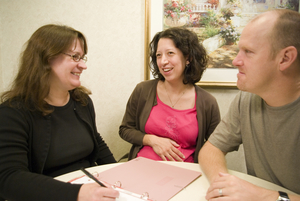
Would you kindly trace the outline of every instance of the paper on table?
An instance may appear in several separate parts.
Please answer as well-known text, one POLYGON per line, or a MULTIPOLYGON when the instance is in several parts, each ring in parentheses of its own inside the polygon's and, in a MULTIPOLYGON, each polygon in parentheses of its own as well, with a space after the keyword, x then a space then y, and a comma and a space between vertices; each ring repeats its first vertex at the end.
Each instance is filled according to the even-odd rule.
POLYGON ((140 198, 143 196, 127 191, 123 189, 117 188, 113 188, 116 189, 118 192, 119 190, 119 198, 115 199, 118 201, 146 201, 144 200, 152 201, 150 200, 146 197, 144 198, 140 198))
MULTIPOLYGON (((143 200, 164 201, 168 200, 171 198, 201 175, 201 172, 199 172, 175 166, 145 158, 139 157, 97 174, 97 178, 102 181, 111 185, 120 192, 120 196, 117 201, 139 201, 143 200), (145 194, 149 195, 149 200, 141 197, 145 194), (114 184, 119 182, 121 184, 116 188, 114 184)), ((75 184, 90 183, 95 182, 87 176, 84 176, 74 179, 68 182, 75 184)))
POLYGON ((141 157, 139 157, 100 173, 98 178, 102 181, 112 184, 118 181, 120 181, 122 185, 121 188, 126 190, 140 195, 144 193, 148 193, 151 200, 160 201, 165 201, 170 199, 176 194, 201 175, 201 172, 190 170, 184 168, 178 167, 164 163, 141 157))
POLYGON ((74 179, 73 178, 70 182, 69 180, 69 183, 76 184, 84 184, 88 183, 92 183, 96 182, 94 181, 87 176, 85 175, 82 176, 74 179))
MULTIPOLYGON (((113 186, 114 189, 118 191, 119 191, 119 198, 116 199, 116 201, 144 201, 148 199, 142 199, 141 196, 125 190, 120 188, 115 187, 113 186)), ((70 181, 69 182, 73 184, 82 184, 91 183, 95 183, 95 181, 94 181, 88 177, 84 175, 84 176, 79 177, 74 179, 70 181)))

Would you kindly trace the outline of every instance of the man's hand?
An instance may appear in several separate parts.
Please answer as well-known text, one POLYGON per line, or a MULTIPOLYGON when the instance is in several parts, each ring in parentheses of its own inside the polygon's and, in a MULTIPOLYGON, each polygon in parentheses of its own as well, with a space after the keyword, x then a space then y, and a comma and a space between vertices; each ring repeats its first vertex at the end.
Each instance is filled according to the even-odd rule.
POLYGON ((268 200, 275 201, 278 197, 278 192, 265 189, 261 188, 250 183, 235 176, 228 174, 223 173, 219 173, 219 177, 212 181, 210 186, 207 192, 206 199, 210 201, 218 200, 221 201, 239 201, 243 200, 244 201, 263 200, 267 201, 268 200))

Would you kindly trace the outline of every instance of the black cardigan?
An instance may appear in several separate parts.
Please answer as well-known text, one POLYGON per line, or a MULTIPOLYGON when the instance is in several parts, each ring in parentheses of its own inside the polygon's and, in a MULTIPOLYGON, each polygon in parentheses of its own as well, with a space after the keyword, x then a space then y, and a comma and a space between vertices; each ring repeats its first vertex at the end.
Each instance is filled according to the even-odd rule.
MULTIPOLYGON (((3 103, 0 107, 0 200, 4 199, 18 201, 18 200, 27 201, 41 200, 45 201, 49 200, 76 201, 81 185, 75 185, 58 181, 42 174, 50 146, 51 130, 51 115, 44 116, 39 112, 33 112, 23 109, 18 109, 6 106, 3 103)), ((111 152, 97 131, 96 127, 94 107, 90 98, 87 106, 83 106, 78 102, 75 101, 74 108, 76 114, 82 121, 86 123, 89 129, 93 135, 93 139, 95 147, 90 157, 91 164, 104 164, 116 162, 111 152)))

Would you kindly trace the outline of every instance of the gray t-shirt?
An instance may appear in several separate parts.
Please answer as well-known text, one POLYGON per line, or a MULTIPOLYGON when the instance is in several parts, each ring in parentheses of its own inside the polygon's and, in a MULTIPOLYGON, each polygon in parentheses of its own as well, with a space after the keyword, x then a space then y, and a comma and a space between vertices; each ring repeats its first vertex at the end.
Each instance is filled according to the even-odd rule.
POLYGON ((254 94, 244 92, 240 92, 233 101, 227 113, 208 140, 216 147, 226 153, 231 151, 238 150, 240 144, 243 144, 247 169, 248 174, 258 177, 284 187, 296 193, 300 194, 300 98, 293 102, 284 106, 278 107, 272 107, 266 104, 262 98, 254 94))

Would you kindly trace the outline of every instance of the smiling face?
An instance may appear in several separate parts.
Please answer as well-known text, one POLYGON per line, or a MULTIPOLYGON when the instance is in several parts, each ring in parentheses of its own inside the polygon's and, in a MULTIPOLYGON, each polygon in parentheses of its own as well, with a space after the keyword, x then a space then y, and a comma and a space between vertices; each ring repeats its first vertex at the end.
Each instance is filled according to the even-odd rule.
MULTIPOLYGON (((80 80, 80 76, 83 70, 87 69, 87 67, 83 60, 78 61, 80 62, 75 62, 71 57, 65 54, 59 54, 58 56, 50 61, 51 68, 50 79, 50 90, 57 91, 68 91, 80 86, 81 84, 80 80)), ((77 38, 70 50, 64 52, 70 55, 78 54, 81 56, 85 55, 80 42, 77 38)))
POLYGON ((262 17, 255 21, 248 24, 244 29, 240 38, 239 45, 239 52, 237 56, 232 63, 238 68, 239 72, 237 76, 238 80, 237 85, 240 90, 251 92, 259 95, 270 90, 272 85, 276 82, 277 64, 277 60, 271 58, 271 43, 269 39, 269 34, 272 29, 274 23, 277 17, 269 14, 262 17))
POLYGON ((168 38, 161 38, 158 42, 156 54, 157 59, 156 61, 159 68, 160 73, 163 75, 166 81, 178 81, 178 80, 182 81, 184 76, 183 74, 185 67, 189 62, 186 59, 181 51, 177 48, 172 40, 168 38))

